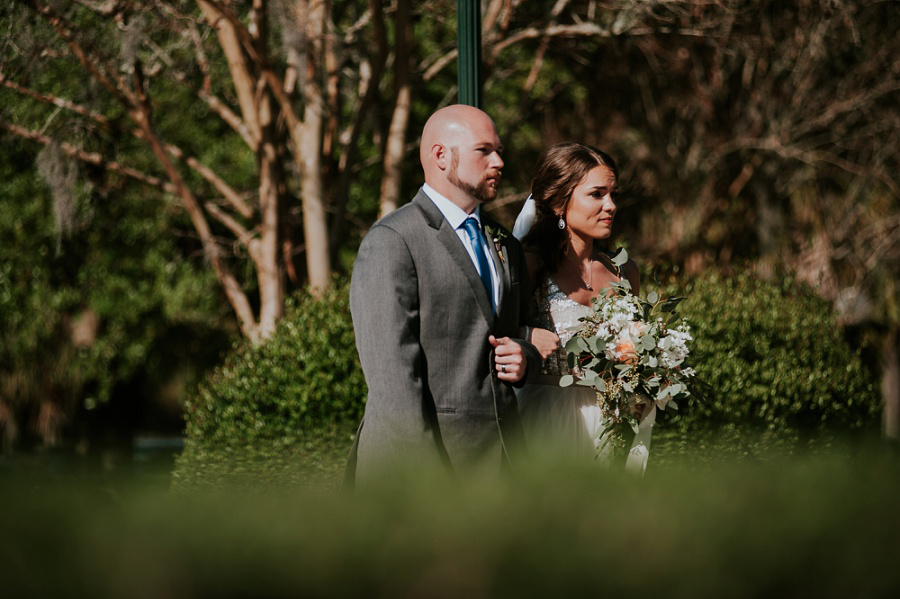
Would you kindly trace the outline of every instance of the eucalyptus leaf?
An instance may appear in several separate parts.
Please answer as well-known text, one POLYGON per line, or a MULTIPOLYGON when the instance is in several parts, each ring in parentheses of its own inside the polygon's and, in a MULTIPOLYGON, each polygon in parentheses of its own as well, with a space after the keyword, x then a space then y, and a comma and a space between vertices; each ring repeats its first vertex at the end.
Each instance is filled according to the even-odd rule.
POLYGON ((659 295, 656 291, 652 291, 648 293, 647 297, 647 301, 652 304, 656 304, 659 300, 659 295))
POLYGON ((576 385, 585 386, 593 386, 593 380, 597 377, 597 373, 591 370, 585 370, 583 376, 577 379, 575 382, 576 385))
POLYGON ((576 337, 576 345, 581 351, 590 352, 590 348, 587 342, 584 338, 580 337, 576 337))
POLYGON ((575 354, 580 353, 581 349, 579 342, 579 340, 584 341, 579 337, 573 337, 565 344, 565 350, 571 354, 575 354))
POLYGON ((607 390, 607 386, 605 380, 601 377, 597 376, 593 382, 596 389, 601 392, 605 392, 607 390))
POLYGON ((611 259, 614 264, 619 267, 623 266, 628 260, 629 258, 628 254, 624 247, 620 247, 617 251, 615 255, 611 259))
POLYGON ((661 310, 665 312, 673 312, 682 301, 687 298, 677 297, 673 297, 666 300, 661 307, 661 310))
POLYGON ((559 382, 560 387, 567 387, 571 386, 574 382, 574 377, 569 374, 562 376, 559 382))
POLYGON ((650 334, 644 334, 641 339, 641 344, 642 348, 646 351, 651 351, 657 347, 657 343, 655 338, 650 334))

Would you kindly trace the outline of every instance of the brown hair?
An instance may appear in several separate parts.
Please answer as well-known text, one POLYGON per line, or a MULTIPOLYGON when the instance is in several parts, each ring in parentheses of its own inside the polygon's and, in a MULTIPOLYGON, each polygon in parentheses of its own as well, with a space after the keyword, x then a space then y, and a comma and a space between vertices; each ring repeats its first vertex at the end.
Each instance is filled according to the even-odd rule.
POLYGON ((523 245, 527 251, 536 253, 540 259, 539 275, 548 272, 552 273, 556 271, 566 252, 568 236, 565 230, 558 227, 558 222, 565 214, 574 189, 596 166, 604 166, 610 169, 618 180, 618 169, 612 157, 597 148, 576 142, 565 142, 553 146, 544 151, 537 163, 531 187, 531 194, 536 204, 536 217, 532 228, 523 240, 523 245))

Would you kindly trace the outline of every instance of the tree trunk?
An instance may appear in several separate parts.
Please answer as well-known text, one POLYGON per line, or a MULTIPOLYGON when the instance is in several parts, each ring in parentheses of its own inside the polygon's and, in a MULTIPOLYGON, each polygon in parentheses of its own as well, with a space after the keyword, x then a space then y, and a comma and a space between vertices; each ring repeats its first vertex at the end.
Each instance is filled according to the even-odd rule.
POLYGON ((402 173, 401 166, 403 161, 406 136, 409 120, 411 106, 410 61, 412 41, 412 28, 410 0, 398 0, 395 18, 397 37, 394 64, 394 78, 397 94, 385 149, 382 184, 380 193, 379 216, 382 217, 398 208, 402 173))
POLYGON ((369 0, 374 42, 374 51, 370 60, 370 72, 366 73, 365 69, 360 68, 359 94, 361 98, 356 108, 351 125, 349 139, 344 143, 338 166, 338 181, 335 194, 334 209, 330 230, 331 260, 337 262, 338 251, 344 238, 344 230, 346 222, 345 212, 349 194, 350 184, 361 134, 367 118, 379 95, 379 88, 387 59, 387 36, 381 0, 369 0))
POLYGON ((260 137, 260 131, 258 119, 257 106, 254 95, 256 87, 255 79, 251 74, 237 33, 233 24, 213 6, 203 0, 198 0, 198 4, 207 21, 215 28, 220 46, 227 60, 244 122, 252 139, 258 144, 260 137))
POLYGON ((329 286, 331 271, 322 171, 322 138, 324 127, 324 105, 319 66, 321 62, 327 12, 325 0, 310 0, 298 13, 298 25, 306 27, 308 53, 303 94, 305 102, 303 124, 297 136, 295 131, 295 157, 300 171, 306 258, 310 287, 315 295, 329 286))
MULTIPOLYGON (((260 220, 258 227, 259 236, 252 256, 257 273, 260 297, 259 324, 259 337, 267 340, 274 332, 277 323, 283 314, 284 300, 284 273, 279 253, 281 204, 286 194, 286 185, 281 164, 282 153, 278 149, 284 147, 284 139, 277 122, 277 109, 270 90, 261 79, 257 79, 259 90, 255 95, 260 136, 257 154, 259 174, 259 198, 260 220)), ((264 0, 254 0, 252 19, 254 23, 254 46, 259 55, 267 55, 268 24, 266 6, 264 0)))

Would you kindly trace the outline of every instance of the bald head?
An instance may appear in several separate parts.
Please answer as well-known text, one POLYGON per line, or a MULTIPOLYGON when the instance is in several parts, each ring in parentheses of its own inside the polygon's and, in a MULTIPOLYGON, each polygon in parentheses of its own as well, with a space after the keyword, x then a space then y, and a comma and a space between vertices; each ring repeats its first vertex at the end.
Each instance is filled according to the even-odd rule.
POLYGON ((420 145, 420 156, 426 183, 468 212, 480 203, 496 197, 503 162, 501 157, 502 147, 496 128, 491 118, 481 110, 467 105, 453 105, 438 110, 428 119, 423 130, 420 145))

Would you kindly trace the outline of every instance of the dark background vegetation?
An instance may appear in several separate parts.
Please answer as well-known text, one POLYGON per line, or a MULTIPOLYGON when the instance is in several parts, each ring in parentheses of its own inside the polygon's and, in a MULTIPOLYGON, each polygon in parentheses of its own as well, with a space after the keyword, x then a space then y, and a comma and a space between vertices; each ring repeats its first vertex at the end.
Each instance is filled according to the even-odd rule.
POLYGON ((360 240, 377 217, 410 199, 422 181, 415 148, 427 115, 456 99, 456 3, 452 0, 0 0, 0 502, 0 594, 18 597, 551 596, 897 596, 896 451, 879 437, 900 438, 900 361, 898 357, 900 237, 900 2, 874 0, 619 0, 483 0, 484 107, 495 119, 506 147, 503 197, 485 208, 510 225, 526 193, 539 151, 561 140, 585 141, 609 151, 620 162, 622 197, 614 238, 642 265, 642 288, 690 297, 682 307, 695 335, 694 364, 705 387, 658 423, 644 479, 542 456, 510 477, 449 485, 435 473, 386 472, 383 481, 355 498, 334 492, 365 398, 347 307, 347 278, 360 240), (171 454, 185 444, 172 471, 171 454))
MULTIPOLYGON (((360 410, 364 387, 354 361, 344 287, 359 241, 376 217, 410 198, 421 182, 416 155, 417 135, 429 113, 455 99, 455 2, 308 0, 131 2, 4 0, 0 12, 0 240, 0 437, 4 454, 60 450, 101 457, 114 447, 127 453, 140 434, 180 434, 187 413, 189 445, 178 471, 200 473, 209 463, 234 464, 278 446, 315 471, 333 477, 360 410), (311 436, 322 440, 324 461, 303 452, 311 436)), ((900 436, 898 341, 900 249, 900 37, 900 4, 876 1, 527 1, 484 1, 484 108, 495 118, 506 148, 504 196, 486 209, 510 225, 528 190, 532 166, 543 147, 574 139, 601 146, 618 159, 623 189, 615 240, 638 259, 649 287, 689 289, 697 320, 698 368, 716 392, 712 399, 670 423, 672 453, 695 429, 787 440, 793 447, 818 430, 873 431, 883 417, 886 434, 900 436)))

